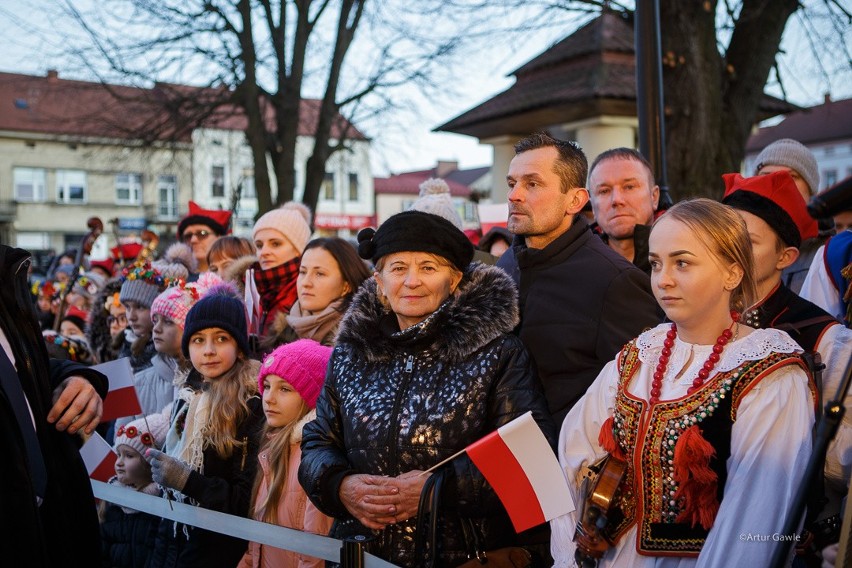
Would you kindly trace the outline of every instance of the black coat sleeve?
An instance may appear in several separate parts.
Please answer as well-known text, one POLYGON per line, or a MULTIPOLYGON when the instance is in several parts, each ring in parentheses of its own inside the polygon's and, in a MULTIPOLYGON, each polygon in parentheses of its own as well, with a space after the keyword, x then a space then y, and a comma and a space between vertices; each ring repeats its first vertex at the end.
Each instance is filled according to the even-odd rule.
POLYGON ((75 375, 83 377, 91 383, 101 398, 105 399, 108 392, 108 379, 104 374, 78 363, 71 361, 64 360, 50 359, 50 385, 52 390, 59 386, 63 380, 75 375))
MULTIPOLYGON (((488 426, 493 431, 531 410, 533 417, 547 439, 552 449, 556 448, 558 437, 557 430, 551 418, 543 392, 530 357, 520 339, 514 336, 506 336, 504 342, 494 383, 489 396, 488 407, 488 426)), ((443 505, 449 509, 456 509, 460 515, 468 517, 485 517, 504 510, 496 494, 468 456, 464 454, 452 462, 451 482, 445 483, 443 505)))
POLYGON ((347 458, 343 438, 339 399, 336 392, 334 376, 335 361, 339 352, 336 348, 329 365, 325 383, 317 402, 316 418, 304 427, 301 445, 302 455, 299 471, 299 480, 308 497, 320 511, 327 515, 339 519, 352 517, 339 498, 339 490, 344 477, 355 472, 347 458))
POLYGON ((255 480, 261 430, 265 419, 259 397, 254 397, 248 400, 249 414, 237 430, 238 439, 244 440, 246 444, 243 448, 237 448, 229 458, 221 459, 212 448, 205 449, 205 474, 192 471, 182 493, 196 500, 202 507, 239 516, 248 516, 252 488, 255 480))

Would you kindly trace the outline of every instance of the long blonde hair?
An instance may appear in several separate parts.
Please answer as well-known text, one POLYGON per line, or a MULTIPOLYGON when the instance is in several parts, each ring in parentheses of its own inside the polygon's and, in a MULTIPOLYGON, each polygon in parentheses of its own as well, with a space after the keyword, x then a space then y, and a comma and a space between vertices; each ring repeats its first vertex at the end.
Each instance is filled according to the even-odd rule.
POLYGON ((277 509, 282 497, 286 493, 291 442, 295 427, 311 411, 303 399, 297 418, 289 424, 281 428, 272 427, 267 423, 264 428, 262 437, 265 441, 259 452, 269 452, 267 457, 270 471, 270 477, 265 498, 258 503, 259 490, 264 476, 263 468, 258 468, 252 492, 251 503, 251 510, 255 512, 255 518, 261 521, 277 525, 278 520, 277 509))
POLYGON ((744 272, 739 284, 732 290, 729 308, 742 312, 754 303, 757 294, 753 253, 746 224, 740 215, 732 208, 707 198, 697 198, 677 203, 658 219, 670 218, 686 224, 712 253, 725 264, 738 264, 744 272))
POLYGON ((242 353, 232 368, 217 379, 208 383, 209 387, 205 394, 210 398, 210 417, 206 432, 205 446, 214 448, 217 454, 222 458, 227 458, 231 456, 235 448, 243 447, 247 442, 246 440, 237 440, 237 427, 250 413, 247 402, 253 396, 257 394, 257 384, 249 362, 242 353))

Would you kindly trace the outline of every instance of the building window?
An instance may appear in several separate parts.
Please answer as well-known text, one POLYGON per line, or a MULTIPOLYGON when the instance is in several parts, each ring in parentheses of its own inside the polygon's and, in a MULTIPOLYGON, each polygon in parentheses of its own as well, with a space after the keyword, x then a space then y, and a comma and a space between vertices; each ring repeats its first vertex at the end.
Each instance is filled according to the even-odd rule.
POLYGON ((349 201, 358 201, 359 197, 358 179, 358 175, 354 173, 350 173, 348 177, 349 181, 348 193, 348 197, 349 201))
POLYGON ((177 183, 175 175, 160 175, 158 178, 158 216, 162 218, 178 218, 177 192, 177 183))
POLYGON ((833 170, 827 170, 823 172, 823 178, 825 181, 825 188, 831 187, 837 183, 837 170, 831 169, 833 170))
POLYGON ((141 199, 142 179, 141 174, 135 173, 122 173, 115 176, 116 200, 116 204, 133 205, 138 205, 141 199))
POLYGON ((211 170, 211 197, 225 197, 225 170, 224 166, 213 166, 211 170))
POLYGON ((824 155, 828 157, 829 156, 833 156, 834 154, 834 147, 832 146, 826 146, 824 149, 824 155))
POLYGON ((334 175, 335 174, 326 172, 321 185, 320 192, 324 200, 335 200, 334 175))
POLYGON ((242 181, 242 189, 241 198, 252 198, 252 199, 257 197, 255 185, 255 178, 252 176, 245 176, 242 181))
POLYGON ((14 195, 16 201, 27 202, 41 202, 45 200, 45 170, 42 168, 31 168, 19 167, 13 169, 14 185, 14 195))
POLYGON ((58 203, 86 203, 87 199, 87 189, 86 172, 82 170, 57 170, 56 177, 56 190, 58 203))

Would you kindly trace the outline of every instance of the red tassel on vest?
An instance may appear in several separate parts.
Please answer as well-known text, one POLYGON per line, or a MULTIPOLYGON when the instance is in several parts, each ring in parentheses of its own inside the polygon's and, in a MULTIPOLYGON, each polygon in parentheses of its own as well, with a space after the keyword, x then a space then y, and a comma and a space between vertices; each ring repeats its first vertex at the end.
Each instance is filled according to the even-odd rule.
POLYGON ((677 518, 677 522, 689 522, 694 527, 698 522, 706 531, 711 528, 718 510, 717 490, 718 476, 709 466, 709 461, 716 454, 713 446, 703 438, 701 430, 697 425, 693 425, 681 434, 675 446, 674 461, 674 480, 680 485, 675 497, 684 499, 684 508, 677 518))
POLYGON ((601 448, 611 455, 618 459, 623 460, 625 459, 624 453, 615 439, 613 431, 614 425, 614 421, 613 417, 609 417, 602 425, 599 434, 598 442, 601 448))

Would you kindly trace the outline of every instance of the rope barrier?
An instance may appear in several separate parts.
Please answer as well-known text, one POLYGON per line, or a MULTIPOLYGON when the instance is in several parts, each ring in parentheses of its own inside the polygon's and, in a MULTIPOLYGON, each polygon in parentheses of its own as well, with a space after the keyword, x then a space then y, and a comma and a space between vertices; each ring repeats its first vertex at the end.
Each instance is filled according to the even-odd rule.
MULTIPOLYGON (((210 531, 291 551, 333 562, 341 562, 342 541, 329 537, 312 534, 297 530, 261 522, 182 503, 171 501, 95 480, 91 480, 93 491, 96 498, 146 513, 210 531)), ((365 554, 365 568, 399 568, 393 564, 369 554, 365 554)))

